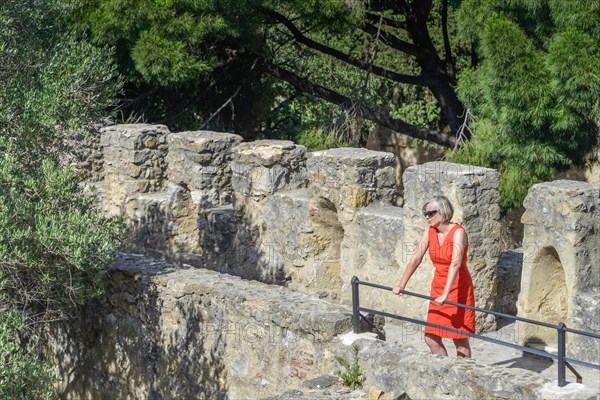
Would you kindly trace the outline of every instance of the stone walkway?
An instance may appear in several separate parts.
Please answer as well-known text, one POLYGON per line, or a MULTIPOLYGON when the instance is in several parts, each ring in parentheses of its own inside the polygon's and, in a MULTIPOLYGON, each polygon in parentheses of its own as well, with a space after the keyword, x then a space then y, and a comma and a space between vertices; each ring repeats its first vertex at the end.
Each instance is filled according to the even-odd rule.
MULTIPOLYGON (((523 353, 517 350, 492 343, 479 339, 472 339, 473 358, 483 364, 539 373, 543 377, 552 382, 557 382, 557 364, 552 360, 523 353)), ((305 382, 300 389, 288 391, 278 396, 272 397, 268 400, 322 400, 329 399, 333 400, 388 399, 398 400, 407 398, 405 394, 395 394, 389 397, 380 397, 368 392, 369 388, 358 389, 353 391, 341 385, 336 377, 321 377, 305 382)), ((412 324, 393 321, 395 322, 385 324, 386 340, 391 343, 404 346, 410 346, 429 355, 429 349, 423 340, 422 327, 412 324)), ((600 399, 600 371, 577 366, 575 368, 583 378, 583 384, 588 388, 596 391, 595 399, 600 399)), ((514 342, 514 323, 508 323, 496 332, 492 332, 486 335, 501 341, 514 342)), ((575 377, 567 368, 566 377, 569 384, 563 388, 556 387, 557 398, 576 399, 570 391, 575 388, 575 377)), ((446 345, 451 354, 454 348, 452 342, 448 341, 446 345)))
MULTIPOLYGON (((526 370, 538 373, 543 377, 552 382, 557 382, 557 363, 553 360, 529 354, 507 347, 477 339, 471 339, 472 357, 477 361, 483 364, 501 366, 506 368, 526 370)), ((387 341, 404 346, 411 346, 420 351, 429 353, 429 349, 423 340, 422 326, 399 322, 386 323, 385 328, 387 341)), ((583 384, 589 388, 596 390, 600 399, 600 371, 575 365, 575 369, 583 378, 583 384)), ((514 343, 514 323, 507 323, 497 331, 485 335, 498 340, 514 343)), ((454 355, 454 345, 450 339, 444 342, 450 355, 454 355)), ((575 376, 567 367, 566 376, 567 382, 572 383, 576 382, 575 376)))

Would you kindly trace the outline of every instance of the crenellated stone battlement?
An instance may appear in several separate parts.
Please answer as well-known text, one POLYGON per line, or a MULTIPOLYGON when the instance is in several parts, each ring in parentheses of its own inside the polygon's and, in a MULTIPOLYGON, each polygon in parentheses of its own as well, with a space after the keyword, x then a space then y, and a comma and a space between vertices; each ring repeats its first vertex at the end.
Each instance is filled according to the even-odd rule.
MULTIPOLYGON (((263 140, 245 143, 239 135, 206 131, 170 133, 165 126, 140 124, 109 127, 101 130, 105 169, 103 208, 108 215, 124 215, 133 229, 132 250, 163 255, 170 260, 310 292, 348 304, 350 297, 349 283, 352 276, 393 287, 413 252, 426 224, 421 214, 422 203, 436 195, 445 194, 456 208, 453 221, 463 225, 470 237, 468 265, 474 281, 477 306, 496 310, 496 303, 513 304, 517 299, 497 298, 497 267, 500 257, 499 173, 492 169, 442 162, 432 162, 407 168, 403 175, 403 207, 396 207, 395 161, 392 154, 361 149, 343 148, 312 152, 289 141, 263 140)), ((570 294, 572 300, 599 288, 588 275, 598 273, 599 254, 598 188, 582 182, 558 181, 534 186, 526 202, 524 247, 526 272, 522 275, 527 281, 535 253, 549 246, 560 250, 562 264, 558 274, 567 274, 570 287, 577 287, 577 296, 570 294)), ((426 314, 427 301, 397 298, 365 291, 363 303, 420 319, 426 314)), ((427 294, 434 270, 427 256, 411 281, 410 290, 427 294)), ((478 330, 485 331, 495 328, 495 320, 490 316, 478 315, 478 330)), ((579 326, 582 317, 570 310, 565 316, 570 325, 579 326)), ((524 297, 521 308, 525 310, 527 301, 524 297)))
MULTIPOLYGON (((469 236, 468 267, 473 277, 477 306, 549 321, 558 318, 575 329, 600 329, 598 302, 600 267, 600 189, 588 184, 561 180, 533 186, 525 203, 523 250, 501 254, 500 242, 499 173, 492 169, 442 162, 432 162, 407 168, 403 175, 403 206, 398 208, 394 156, 384 152, 346 148, 312 152, 291 142, 266 140, 244 143, 239 135, 204 131, 171 133, 165 126, 138 124, 103 128, 104 180, 100 196, 105 214, 125 217, 131 229, 130 251, 155 255, 189 269, 133 279, 150 282, 169 299, 222 290, 221 285, 239 285, 250 291, 275 290, 282 299, 299 295, 327 300, 331 307, 347 307, 350 303, 350 279, 356 275, 362 280, 394 287, 427 225, 421 210, 423 203, 435 195, 446 195, 456 208, 453 221, 463 225, 469 236), (205 268, 240 278, 223 277, 223 283, 205 268), (272 284, 254 287, 246 279, 272 284)), ((384 291, 362 290, 361 305, 424 320, 429 302, 404 296, 400 298, 384 291)), ((248 362, 232 355, 223 368, 231 378, 245 371, 240 381, 228 381, 229 389, 245 391, 270 386, 261 393, 273 395, 273 385, 261 383, 261 379, 269 380, 248 362), (254 374, 255 380, 248 384, 248 374, 254 374)), ((433 269, 427 255, 406 289, 428 295, 433 269)), ((599 353, 597 343, 569 339, 570 356, 598 363, 599 353)), ((238 312, 254 318, 268 302, 246 302, 241 294, 238 312)), ((497 326, 494 317, 477 315, 478 332, 493 330, 497 326)), ((333 368, 331 353, 335 347, 306 350, 308 354, 325 354, 323 370, 333 368)), ((166 318, 189 324, 189 315, 165 306, 166 318)), ((551 338, 536 330, 535 340, 524 341, 552 347, 551 338)), ((141 302, 134 300, 137 324, 144 325, 141 302)), ((545 398, 535 390, 523 389, 523 398, 545 398)), ((490 381, 486 392, 503 399, 492 386, 505 384, 490 381)), ((222 298, 225 307, 236 308, 236 300, 222 298)), ((473 366, 459 363, 460 371, 471 371, 473 366)), ((292 374, 294 382, 312 376, 292 374)), ((293 381, 283 379, 279 384, 293 388, 293 381)), ((225 355, 215 342, 215 357, 225 355)), ((273 354, 262 354, 258 359, 270 361, 273 354)), ((377 374, 370 369, 370 380, 377 382, 377 374)), ((136 298, 133 292, 116 300, 136 298)), ((123 302, 117 307, 127 310, 123 302)))
MULTIPOLYGON (((174 260, 269 283, 282 284, 298 290, 315 291, 325 297, 345 302, 349 299, 349 278, 353 276, 391 286, 398 280, 403 265, 408 261, 426 224, 421 215, 421 204, 435 194, 446 194, 456 206, 455 222, 464 224, 471 238, 469 261, 474 276, 478 304, 493 309, 496 292, 496 263, 499 251, 498 173, 494 170, 440 162, 409 168, 404 175, 405 199, 403 208, 396 207, 395 160, 392 154, 361 149, 343 148, 310 153, 303 147, 288 141, 260 141, 243 143, 238 135, 210 132, 190 132, 170 133, 162 126, 127 125, 105 128, 102 133, 107 174, 104 197, 104 209, 107 215, 125 215, 133 229, 133 249, 144 253, 150 249, 174 260), (138 152, 136 157, 121 157, 126 151, 138 152), (150 185, 146 183, 146 176, 157 177, 150 185), (143 183, 136 185, 135 176, 144 177, 143 183), (149 150, 147 143, 161 143, 149 150)), ((394 298, 365 294, 365 300, 376 306, 393 305, 394 310, 416 317, 423 317, 427 303, 411 299, 401 302, 394 298)), ((432 271, 427 259, 414 278, 411 290, 428 294, 432 271)), ((478 319, 479 329, 492 329, 495 322, 482 316, 478 319)))

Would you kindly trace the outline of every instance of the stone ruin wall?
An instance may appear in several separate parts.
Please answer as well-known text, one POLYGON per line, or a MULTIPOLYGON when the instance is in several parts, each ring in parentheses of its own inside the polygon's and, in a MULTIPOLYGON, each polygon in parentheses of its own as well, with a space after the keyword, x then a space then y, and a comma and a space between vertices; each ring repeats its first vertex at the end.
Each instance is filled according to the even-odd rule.
MULTIPOLYGON (((107 215, 124 215, 135 232, 130 246, 136 251, 156 253, 170 260, 317 294, 322 298, 349 304, 351 276, 391 287, 396 283, 426 225, 421 213, 422 202, 434 195, 445 194, 456 207, 454 220, 465 227, 470 239, 468 265, 474 280, 477 306, 515 314, 516 298, 521 290, 519 313, 527 313, 526 297, 535 289, 521 288, 520 259, 530 260, 529 250, 538 252, 548 246, 542 233, 546 228, 527 231, 528 221, 536 221, 536 214, 552 197, 526 201, 524 252, 500 253, 500 211, 498 205, 498 172, 490 169, 440 162, 434 162, 408 168, 403 175, 404 207, 396 207, 395 157, 388 153, 346 148, 309 153, 305 148, 287 141, 260 141, 244 143, 238 135, 210 132, 189 132, 171 133, 162 125, 123 125, 103 129, 102 137, 105 159, 105 186, 99 190, 107 215), (511 280, 498 285, 497 276, 511 280)), ((571 259, 559 256, 566 275, 577 275, 582 282, 589 275, 600 275, 597 248, 599 233, 597 187, 582 183, 585 194, 570 195, 576 203, 547 208, 552 216, 573 207, 574 214, 592 218, 584 240, 565 241, 562 246, 571 246, 571 252, 590 253, 583 268, 576 269, 571 259), (586 204, 583 215, 578 202, 586 204)), ((361 287, 361 305, 411 317, 424 318, 428 302, 412 298, 398 298, 387 292, 361 287)), ((598 309, 598 284, 573 286, 566 324, 573 327, 597 326, 583 324, 580 308, 593 311, 598 309)), ((406 289, 428 295, 433 271, 427 256, 406 289)), ((495 329, 495 319, 479 315, 478 331, 495 329)), ((522 280, 527 281, 529 264, 525 261, 522 280)), ((556 241, 566 231, 558 229, 556 241)), ((532 188, 531 199, 540 188, 532 188)))
POLYGON ((345 354, 344 345, 336 337, 351 330, 351 319, 344 308, 319 299, 315 294, 288 292, 282 302, 280 291, 271 286, 203 269, 175 269, 162 261, 139 255, 122 255, 106 275, 107 291, 102 301, 88 306, 75 322, 55 326, 50 340, 63 380, 57 389, 62 399, 244 399, 263 398, 281 393, 282 388, 298 387, 298 383, 308 378, 330 374, 336 370, 335 354, 345 354))
MULTIPOLYGON (((600 333, 600 186, 573 181, 560 180, 532 186, 524 203, 526 210, 522 218, 524 225, 524 241, 521 289, 517 304, 519 316, 555 324, 560 320, 570 328, 600 333)), ((600 340, 587 337, 567 334, 567 343, 570 354, 587 361, 600 363, 600 340)), ((549 349, 557 347, 557 330, 546 328, 533 329, 521 323, 517 327, 522 333, 522 342, 549 349)))
MULTIPOLYGON (((238 135, 209 132, 169 133, 164 126, 140 125, 122 125, 103 129, 102 140, 105 156, 104 210, 109 215, 125 215, 134 231, 133 250, 163 254, 172 260, 266 282, 285 285, 293 289, 315 292, 322 297, 346 303, 350 300, 350 279, 355 275, 361 279, 389 286, 395 285, 426 225, 421 213, 422 201, 440 193, 447 195, 456 206, 455 221, 463 224, 469 233, 471 242, 469 260, 476 288, 478 305, 493 309, 496 293, 496 261, 500 250, 498 246, 500 217, 497 199, 498 173, 492 170, 446 163, 431 163, 408 169, 404 175, 406 194, 404 208, 394 206, 396 193, 394 156, 388 153, 346 148, 309 153, 301 146, 285 141, 261 141, 242 143, 238 135)), ((361 295, 364 305, 414 317, 424 318, 427 301, 394 297, 391 293, 365 289, 361 295)), ((433 270, 426 259, 411 282, 409 290, 428 294, 433 270)), ((495 322, 482 316, 478 322, 480 330, 490 330, 495 322)))
MULTIPOLYGON (((300 292, 199 268, 174 268, 163 261, 139 255, 122 255, 106 274, 107 290, 101 301, 88 305, 74 323, 56 323, 49 338, 63 380, 57 388, 61 399, 123 399, 266 399, 300 387, 311 379, 334 375, 340 368, 335 356, 350 359, 350 353, 339 336, 350 331, 352 323, 347 307, 320 299, 316 293, 300 292)), ((466 399, 481 398, 506 399, 557 399, 552 383, 533 373, 483 365, 473 360, 439 357, 419 352, 412 348, 372 339, 358 339, 359 361, 365 379, 364 388, 375 388, 388 394, 408 394, 403 399, 442 398, 466 399)), ((588 390, 566 392, 565 399, 592 399, 596 396, 588 390)))

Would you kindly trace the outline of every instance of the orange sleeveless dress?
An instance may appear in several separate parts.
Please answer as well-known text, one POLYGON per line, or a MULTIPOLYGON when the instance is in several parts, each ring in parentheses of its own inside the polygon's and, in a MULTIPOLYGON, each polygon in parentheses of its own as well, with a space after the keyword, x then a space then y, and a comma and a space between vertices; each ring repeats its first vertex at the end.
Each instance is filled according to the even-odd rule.
MULTIPOLYGON (((464 229, 456 223, 448 233, 442 244, 439 243, 436 228, 430 227, 428 232, 429 254, 435 268, 434 276, 431 287, 431 296, 436 298, 442 295, 446 284, 454 246, 454 234, 457 229, 464 229)), ((475 311, 446 304, 440 306, 436 305, 434 301, 430 301, 427 322, 473 333, 475 332, 475 311)), ((468 245, 465 249, 459 271, 447 299, 449 301, 474 306, 474 292, 472 280, 466 264, 468 245)), ((433 327, 427 326, 424 333, 440 337, 455 339, 468 338, 468 336, 433 327)))

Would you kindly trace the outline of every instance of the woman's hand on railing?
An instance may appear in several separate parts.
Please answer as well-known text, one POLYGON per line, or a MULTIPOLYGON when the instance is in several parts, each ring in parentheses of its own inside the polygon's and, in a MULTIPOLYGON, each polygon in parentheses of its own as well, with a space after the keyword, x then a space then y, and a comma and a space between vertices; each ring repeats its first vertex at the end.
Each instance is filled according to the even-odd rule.
POLYGON ((440 296, 435 299, 434 300, 435 304, 439 306, 442 306, 447 299, 448 296, 447 295, 444 295, 440 296))
POLYGON ((404 290, 400 285, 396 285, 398 286, 393 287, 392 292, 393 290, 393 293, 400 296, 404 294, 400 292, 404 290))

